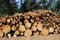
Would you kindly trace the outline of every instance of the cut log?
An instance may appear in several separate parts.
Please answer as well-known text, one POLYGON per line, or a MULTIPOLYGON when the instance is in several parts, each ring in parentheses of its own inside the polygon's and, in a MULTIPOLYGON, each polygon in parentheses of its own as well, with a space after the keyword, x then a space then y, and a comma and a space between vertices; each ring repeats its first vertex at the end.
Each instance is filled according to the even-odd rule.
POLYGON ((24 25, 20 25, 18 29, 20 32, 24 32, 26 30, 24 25))
POLYGON ((43 36, 47 36, 49 33, 48 29, 45 28, 41 30, 41 35, 43 36))
POLYGON ((19 24, 16 24, 16 27, 19 27, 19 24))
POLYGON ((15 20, 12 20, 12 24, 15 24, 15 20))
POLYGON ((3 31, 5 34, 6 36, 6 32, 7 33, 11 31, 11 29, 9 25, 4 25, 3 27, 3 31))
POLYGON ((15 34, 12 36, 16 38, 18 36, 15 34))
POLYGON ((33 26, 37 26, 37 22, 35 22, 34 21, 33 26))
POLYGON ((25 35, 23 34, 25 33, 20 33, 21 36, 25 35))
POLYGON ((38 22, 40 20, 37 16, 36 19, 38 22))
POLYGON ((60 28, 58 31, 59 35, 60 33, 60 28))
POLYGON ((54 28, 53 27, 49 27, 49 31, 50 33, 54 32, 54 28))
POLYGON ((39 23, 38 25, 37 23, 37 27, 38 31, 41 31, 43 27, 43 24, 39 23))
POLYGON ((24 34, 24 36, 29 37, 32 35, 32 31, 29 29, 27 29, 24 34))
POLYGON ((30 19, 30 22, 33 23, 35 21, 32 19, 30 19))
POLYGON ((32 26, 31 29, 33 31, 37 31, 37 27, 36 26, 32 26))
POLYGON ((5 17, 1 17, 1 22, 5 22, 6 18, 5 20, 5 17))
POLYGON ((26 28, 30 28, 31 27, 31 23, 27 22, 26 24, 25 22, 25 26, 26 28))
POLYGON ((11 38, 11 34, 10 33, 6 35, 8 36, 6 37, 11 38))
POLYGON ((14 34, 19 35, 19 30, 16 30, 14 34))
POLYGON ((4 24, 0 23, 0 26, 4 24))
POLYGON ((50 16, 49 13, 45 14, 49 17, 50 16))
POLYGON ((55 34, 58 34, 58 30, 56 28, 55 30, 55 34))
POLYGON ((2 36, 4 35, 2 30, 0 30, 0 37, 4 37, 2 36))
POLYGON ((30 16, 26 15, 24 15, 25 19, 30 19, 30 16))
POLYGON ((23 24, 20 20, 19 24, 22 25, 23 24))
POLYGON ((8 24, 10 21, 10 19, 7 19, 8 24))
POLYGON ((12 31, 14 31, 18 28, 17 27, 13 25, 12 27, 12 31))
POLYGON ((30 22, 26 19, 25 18, 24 23, 27 23, 30 22))
POLYGON ((39 35, 39 31, 35 31, 33 34, 34 36, 38 36, 39 35))

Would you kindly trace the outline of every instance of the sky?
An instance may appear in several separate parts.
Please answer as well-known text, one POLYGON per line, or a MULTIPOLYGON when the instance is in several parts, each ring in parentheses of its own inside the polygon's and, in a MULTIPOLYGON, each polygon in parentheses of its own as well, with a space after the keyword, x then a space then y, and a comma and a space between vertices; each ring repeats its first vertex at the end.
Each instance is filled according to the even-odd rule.
MULTIPOLYGON (((19 2, 17 4, 18 10, 21 6, 21 0, 15 0, 15 2, 19 2)), ((22 0, 22 3, 24 3, 24 0, 22 0)))
POLYGON ((18 10, 21 6, 21 0, 16 0, 14 1, 18 2, 17 4, 18 10))

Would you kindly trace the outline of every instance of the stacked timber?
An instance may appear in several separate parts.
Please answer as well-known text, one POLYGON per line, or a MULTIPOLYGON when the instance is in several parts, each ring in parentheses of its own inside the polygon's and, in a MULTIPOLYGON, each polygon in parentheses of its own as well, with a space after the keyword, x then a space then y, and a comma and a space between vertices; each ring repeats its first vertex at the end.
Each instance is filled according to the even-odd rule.
POLYGON ((24 14, 15 14, 11 16, 7 15, 6 17, 0 17, 0 37, 5 37, 5 36, 10 38, 11 37, 26 36, 24 37, 37 36, 39 35, 46 36, 50 34, 60 34, 60 16, 54 12, 53 12, 49 10, 34 10, 36 11, 31 11, 24 14))

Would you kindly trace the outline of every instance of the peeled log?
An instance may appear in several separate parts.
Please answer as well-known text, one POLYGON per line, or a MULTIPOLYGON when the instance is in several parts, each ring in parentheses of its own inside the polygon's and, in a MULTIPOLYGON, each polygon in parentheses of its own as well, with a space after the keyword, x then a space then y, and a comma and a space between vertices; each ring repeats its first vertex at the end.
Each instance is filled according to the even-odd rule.
POLYGON ((11 31, 11 29, 9 25, 4 25, 3 27, 3 31, 5 34, 6 36, 6 32, 7 33, 11 31))
POLYGON ((4 33, 3 35, 3 31, 0 30, 0 37, 3 37, 4 33))
POLYGON ((49 27, 49 31, 50 33, 54 32, 54 28, 53 27, 49 27))
POLYGON ((25 30, 25 26, 24 25, 20 25, 18 29, 20 32, 24 32, 25 30))
POLYGON ((42 37, 43 36, 47 36, 49 33, 48 29, 42 29, 41 32, 42 37))
POLYGON ((29 29, 28 28, 25 32, 24 36, 29 37, 32 35, 32 31, 29 29))

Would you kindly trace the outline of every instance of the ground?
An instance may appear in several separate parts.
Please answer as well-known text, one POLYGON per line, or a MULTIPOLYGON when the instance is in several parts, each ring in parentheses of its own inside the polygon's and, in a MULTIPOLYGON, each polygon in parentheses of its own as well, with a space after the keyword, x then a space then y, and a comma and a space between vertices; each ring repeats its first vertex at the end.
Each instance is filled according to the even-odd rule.
POLYGON ((60 40, 60 34, 51 34, 47 36, 40 36, 42 35, 37 36, 27 37, 29 38, 25 37, 22 36, 21 38, 21 36, 16 38, 13 37, 9 38, 3 37, 5 38, 0 38, 0 40, 60 40))

